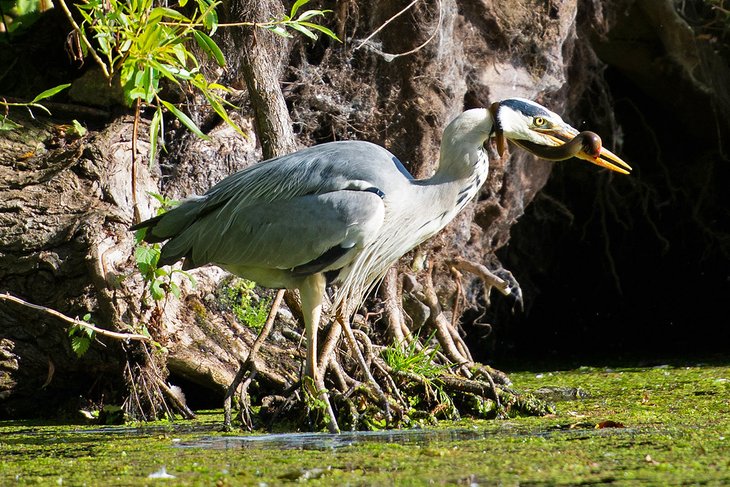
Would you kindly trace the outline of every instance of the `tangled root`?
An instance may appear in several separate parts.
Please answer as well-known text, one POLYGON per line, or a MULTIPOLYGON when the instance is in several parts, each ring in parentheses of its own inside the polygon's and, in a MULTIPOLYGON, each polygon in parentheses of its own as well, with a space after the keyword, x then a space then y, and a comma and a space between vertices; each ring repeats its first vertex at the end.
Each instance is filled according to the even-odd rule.
MULTIPOLYGON (((439 303, 430 273, 426 275, 422 286, 412 294, 430 311, 421 329, 428 332, 429 336, 418 336, 405 324, 410 318, 401 306, 403 291, 396 274, 392 269, 382 283, 380 304, 383 310, 375 324, 369 324, 367 319, 360 320, 355 328, 340 314, 326 331, 319 354, 320 384, 300 384, 290 389, 288 397, 265 400, 259 415, 265 426, 289 421, 293 428, 326 429, 331 432, 406 427, 418 423, 430 423, 443 419, 456 419, 464 415, 487 419, 521 415, 540 415, 552 412, 551 406, 530 396, 518 394, 510 388, 510 381, 504 373, 474 361, 459 331, 457 320, 448 320, 439 303)), ((249 404, 244 397, 255 372, 251 365, 258 348, 254 346, 226 396, 226 427, 230 427, 230 399, 238 389, 241 395, 241 424, 250 430, 253 426, 249 404)), ((451 263, 456 280, 461 278, 460 271, 471 272, 482 278, 486 289, 496 288, 505 293, 514 293, 514 283, 495 275, 479 264, 459 260, 451 263)), ((280 298, 272 308, 268 323, 273 321, 280 298)), ((256 344, 264 339, 271 327, 265 326, 256 344)))

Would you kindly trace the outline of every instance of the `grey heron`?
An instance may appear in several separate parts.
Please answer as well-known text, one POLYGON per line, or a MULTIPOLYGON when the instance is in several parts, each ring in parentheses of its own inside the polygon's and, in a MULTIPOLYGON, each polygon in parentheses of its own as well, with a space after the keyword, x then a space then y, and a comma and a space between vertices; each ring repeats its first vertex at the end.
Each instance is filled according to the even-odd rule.
POLYGON ((165 242, 158 265, 172 264, 183 258, 186 270, 211 263, 268 288, 299 289, 306 332, 306 356, 305 375, 317 382, 317 332, 328 279, 338 285, 332 305, 346 316, 369 292, 400 257, 444 228, 475 196, 486 179, 490 162, 483 145, 493 136, 500 156, 504 153, 506 138, 541 158, 560 160, 576 157, 626 175, 632 169, 617 156, 602 147, 600 138, 591 132, 580 132, 563 121, 559 115, 532 101, 512 97, 485 108, 467 110, 450 122, 443 132, 438 168, 430 178, 415 180, 396 157, 383 147, 365 141, 344 141, 321 144, 256 164, 222 180, 202 196, 191 197, 166 213, 130 227, 134 230, 146 228, 146 242, 165 242))

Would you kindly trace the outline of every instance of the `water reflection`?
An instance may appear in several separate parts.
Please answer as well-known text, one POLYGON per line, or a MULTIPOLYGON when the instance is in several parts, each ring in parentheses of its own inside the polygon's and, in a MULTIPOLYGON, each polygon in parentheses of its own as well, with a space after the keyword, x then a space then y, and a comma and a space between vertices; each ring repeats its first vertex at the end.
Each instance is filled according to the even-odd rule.
POLYGON ((282 449, 325 450, 341 448, 364 443, 378 443, 418 445, 427 445, 432 442, 443 442, 482 439, 487 435, 484 431, 463 429, 453 430, 439 430, 412 429, 408 430, 345 432, 339 434, 317 433, 296 433, 241 436, 207 436, 191 441, 178 442, 176 446, 183 448, 230 449, 282 449))

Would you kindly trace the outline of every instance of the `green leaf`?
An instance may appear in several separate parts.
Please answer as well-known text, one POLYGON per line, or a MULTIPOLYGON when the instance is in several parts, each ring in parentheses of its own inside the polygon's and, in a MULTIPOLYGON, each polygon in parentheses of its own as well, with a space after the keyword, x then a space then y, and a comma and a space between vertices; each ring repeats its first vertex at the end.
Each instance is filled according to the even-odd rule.
POLYGON ((174 282, 170 282, 169 287, 170 291, 175 297, 179 299, 181 295, 181 290, 179 286, 175 283, 174 282))
POLYGON ((148 229, 146 228, 142 228, 136 231, 135 230, 134 237, 135 245, 141 245, 146 235, 148 229))
POLYGON ((18 124, 15 122, 5 117, 3 117, 0 121, 0 131, 8 131, 17 129, 22 127, 22 125, 18 124))
POLYGON ((135 250, 135 260, 141 272, 146 275, 153 272, 156 268, 160 255, 160 250, 153 246, 144 245, 142 246, 138 246, 135 250))
POLYGON ((218 17, 215 8, 220 3, 206 0, 198 0, 198 4, 203 25, 209 31, 210 35, 213 35, 217 29, 218 25, 218 17))
POLYGON ((152 197, 156 200, 162 205, 164 205, 165 201, 166 198, 162 195, 154 192, 148 191, 147 194, 152 197))
POLYGON ((314 17, 319 16, 323 16, 327 13, 331 12, 331 10, 308 10, 303 13, 297 18, 297 21, 301 22, 302 21, 306 21, 314 17))
MULTIPOLYGON (((155 70, 161 74, 175 83, 180 85, 180 81, 178 79, 178 69, 168 65, 168 66, 162 64, 151 58, 148 62, 149 62, 150 66, 150 70, 155 70)), ((150 71, 155 79, 153 71, 150 71)))
POLYGON ((317 36, 310 30, 299 23, 294 22, 290 24, 289 24, 291 28, 303 34, 313 40, 317 40, 317 36))
POLYGON ((79 358, 83 356, 88 350, 92 341, 88 337, 82 336, 73 336, 71 339, 71 347, 74 352, 79 358))
POLYGON ((243 131, 230 117, 225 109, 216 96, 211 93, 207 91, 203 91, 203 93, 216 113, 231 127, 235 130, 243 137, 248 140, 248 137, 243 131))
POLYGON ((342 42, 333 31, 326 27, 321 25, 308 22, 299 22, 299 24, 318 31, 339 42, 342 42))
POLYGON ((149 20, 159 19, 160 18, 165 17, 169 19, 178 20, 183 22, 190 23, 191 21, 186 16, 179 12, 173 9, 165 7, 157 7, 151 10, 149 17, 149 20))
POLYGON ((293 18, 296 14, 299 8, 304 5, 308 3, 310 0, 297 0, 293 5, 290 12, 290 17, 293 18))
POLYGON ((163 287, 164 282, 159 279, 154 279, 151 284, 150 290, 152 297, 155 301, 159 301, 164 299, 166 293, 163 287))
POLYGON ((46 90, 37 95, 30 103, 34 103, 43 99, 48 98, 65 89, 72 85, 68 83, 66 84, 62 84, 46 90))
POLYGON ((222 67, 225 66, 226 62, 225 58, 222 52, 215 42, 207 35, 201 32, 196 30, 193 34, 199 46, 207 53, 214 58, 218 65, 222 67))
POLYGON ((289 38, 293 37, 286 29, 286 28, 281 25, 274 25, 272 26, 267 26, 263 27, 278 35, 284 37, 289 38))
MULTIPOLYGON (((153 116, 150 127, 150 139, 149 162, 150 168, 153 163, 155 159, 157 151, 158 141, 160 137, 160 130, 164 122, 162 114, 162 109, 158 107, 153 116)), ((164 138, 161 143, 164 147, 164 138)))
POLYGON ((201 138, 205 140, 210 140, 210 138, 200 130, 194 122, 185 114, 172 104, 164 100, 160 100, 163 105, 184 125, 196 135, 201 138))
POLYGON ((78 120, 74 119, 73 121, 72 119, 72 135, 75 135, 79 137, 83 137, 87 132, 87 130, 78 120))
POLYGON ((180 273, 184 276, 190 281, 193 288, 197 287, 197 282, 195 278, 188 272, 180 269, 174 269, 170 274, 180 273))

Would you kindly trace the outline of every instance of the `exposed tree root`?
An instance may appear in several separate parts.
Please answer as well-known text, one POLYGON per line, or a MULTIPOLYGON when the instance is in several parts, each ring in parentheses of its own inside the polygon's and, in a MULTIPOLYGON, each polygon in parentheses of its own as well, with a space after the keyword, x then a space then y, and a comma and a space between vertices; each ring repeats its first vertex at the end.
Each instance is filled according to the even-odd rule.
MULTIPOLYGON (((411 293, 430 311, 423 325, 430 334, 418 336, 405 324, 410 317, 402 308, 403 292, 398 273, 390 271, 380 289, 384 309, 376 323, 369 323, 368 318, 356 320, 360 329, 353 329, 340 312, 322 332, 324 337, 318 352, 317 383, 291 389, 287 400, 267 400, 260 417, 270 425, 291 421, 294 428, 300 427, 303 418, 313 430, 325 429, 329 431, 406 427, 422 421, 428 422, 465 415, 481 418, 505 417, 518 414, 544 414, 552 411, 548 405, 529 396, 520 395, 508 388, 510 381, 504 373, 474 362, 460 332, 458 320, 447 318, 440 305, 430 273, 425 274, 420 284, 412 285, 411 293)), ((459 260, 454 266, 492 280, 487 285, 503 290, 509 288, 509 281, 489 273, 483 266, 459 260)), ((249 429, 251 422, 242 422, 249 429)), ((456 271, 455 278, 460 279, 461 275, 456 271)))

